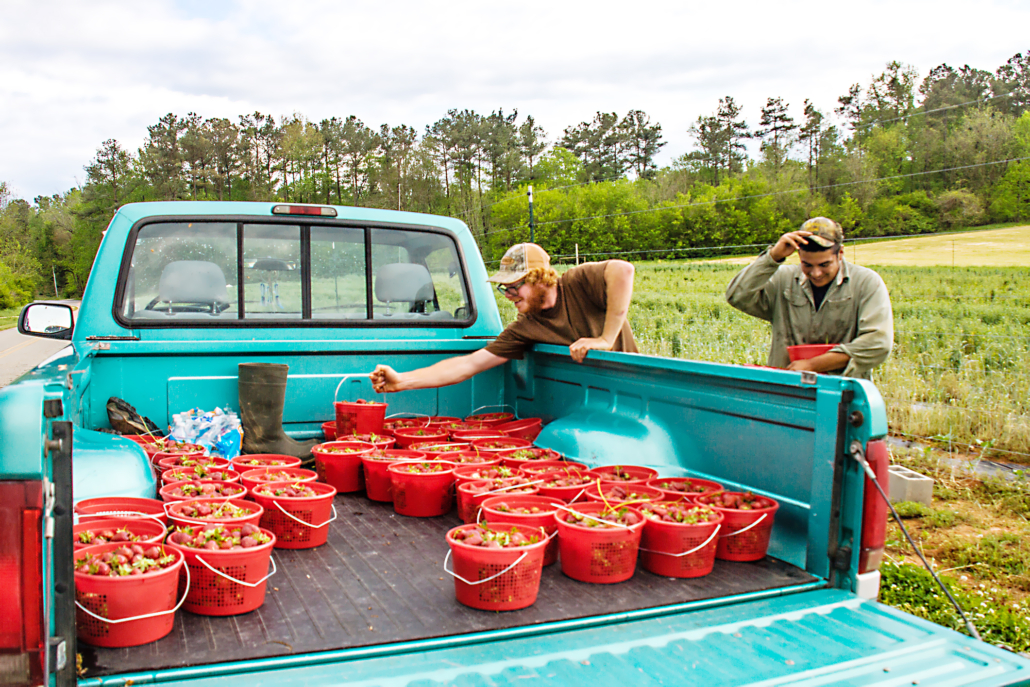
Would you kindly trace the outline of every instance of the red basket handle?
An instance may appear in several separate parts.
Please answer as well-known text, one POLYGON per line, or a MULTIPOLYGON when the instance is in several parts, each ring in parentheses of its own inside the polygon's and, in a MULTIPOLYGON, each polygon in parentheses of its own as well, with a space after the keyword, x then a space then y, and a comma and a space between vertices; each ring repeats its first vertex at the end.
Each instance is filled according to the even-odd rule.
POLYGON ((277 570, 274 558, 269 558, 272 565, 272 572, 271 572, 259 581, 252 583, 245 582, 234 578, 216 569, 209 564, 198 555, 194 557, 202 564, 210 570, 220 576, 231 581, 247 587, 254 588, 263 583, 277 572, 277 570))
POLYGON ((443 566, 443 570, 448 574, 455 578, 460 580, 471 586, 479 585, 497 578, 511 570, 515 567, 528 555, 529 551, 523 551, 521 556, 517 560, 500 572, 487 578, 482 579, 478 581, 471 582, 447 568, 447 564, 451 556, 452 551, 448 550, 443 566))
POLYGON ((300 523, 313 529, 318 529, 327 525, 337 519, 337 513, 335 509, 335 505, 331 503, 331 508, 334 516, 320 525, 314 525, 299 519, 289 513, 277 502, 273 502, 286 516, 300 523))
POLYGON ((110 624, 118 624, 126 622, 145 619, 169 614, 173 614, 180 608, 187 598, 190 586, 189 566, 184 562, 184 566, 186 573, 186 588, 182 598, 172 609, 138 616, 113 620, 101 617, 95 614, 80 604, 78 600, 74 601, 77 607, 88 615, 94 618, 110 624))
POLYGON ((768 513, 764 513, 763 515, 754 522, 747 526, 739 530, 724 535, 720 535, 720 538, 728 537, 736 535, 747 531, 751 529, 761 523, 767 516, 768 518, 768 513))
POLYGON ((652 550, 641 547, 639 550, 651 553, 673 557, 682 557, 697 552, 705 547, 714 539, 721 528, 721 524, 718 524, 711 535, 700 545, 688 551, 676 554, 652 550))

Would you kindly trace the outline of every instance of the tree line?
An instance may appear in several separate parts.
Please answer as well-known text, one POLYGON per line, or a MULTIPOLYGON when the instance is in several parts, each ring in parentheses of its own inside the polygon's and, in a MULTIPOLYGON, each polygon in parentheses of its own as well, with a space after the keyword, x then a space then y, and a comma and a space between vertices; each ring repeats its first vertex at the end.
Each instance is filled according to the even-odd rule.
POLYGON ((684 127, 694 139, 694 148, 660 169, 654 160, 665 144, 661 126, 642 111, 600 112, 551 138, 531 115, 500 109, 487 114, 455 109, 421 131, 407 124, 368 126, 354 115, 311 121, 298 114, 279 118, 257 112, 231 119, 169 113, 149 127, 142 147, 132 152, 113 139, 104 141, 85 168, 85 183, 61 195, 14 200, 0 181, 0 307, 11 307, 36 296, 70 295, 81 293, 104 227, 117 207, 128 202, 158 200, 269 200, 366 206, 450 215, 467 222, 489 259, 530 234, 526 186, 535 186, 535 239, 557 255, 630 251, 670 251, 765 242, 816 213, 836 217, 852 237, 915 233, 1030 218, 1030 161, 1002 162, 1030 156, 1030 54, 1019 53, 992 72, 940 64, 921 79, 915 69, 893 60, 867 84, 852 84, 829 111, 805 99, 798 119, 781 96, 768 97, 754 126, 743 116, 744 106, 728 95, 684 127))

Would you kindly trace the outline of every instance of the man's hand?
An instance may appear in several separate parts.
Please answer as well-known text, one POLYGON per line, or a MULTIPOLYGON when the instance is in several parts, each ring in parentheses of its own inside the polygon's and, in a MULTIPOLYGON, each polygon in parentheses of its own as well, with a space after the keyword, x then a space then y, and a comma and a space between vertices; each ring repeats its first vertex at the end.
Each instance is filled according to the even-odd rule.
POLYGON ((798 250, 800 246, 808 243, 805 237, 812 235, 812 232, 801 230, 789 232, 781 236, 777 242, 769 252, 769 254, 776 262, 781 262, 798 250))
POLYGON ((584 337, 570 345, 570 353, 572 358, 578 363, 582 363, 586 356, 589 350, 603 350, 607 351, 612 349, 612 345, 602 338, 592 338, 584 337))
POLYGON ((796 371, 811 371, 819 373, 841 370, 847 366, 851 357, 844 353, 831 351, 821 355, 808 359, 791 362, 786 369, 796 371))
POLYGON ((380 364, 375 369, 370 376, 373 388, 378 393, 387 393, 399 391, 400 375, 389 366, 380 364))

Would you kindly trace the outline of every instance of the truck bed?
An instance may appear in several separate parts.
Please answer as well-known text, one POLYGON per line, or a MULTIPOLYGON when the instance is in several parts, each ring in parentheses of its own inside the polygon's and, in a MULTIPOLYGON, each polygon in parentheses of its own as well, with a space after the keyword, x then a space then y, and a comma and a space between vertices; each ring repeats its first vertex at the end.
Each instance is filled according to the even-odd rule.
POLYGON ((511 628, 764 592, 780 593, 792 587, 810 588, 821 580, 788 563, 769 557, 753 564, 718 561, 712 574, 695 580, 662 579, 639 568, 631 581, 613 585, 595 585, 577 582, 561 574, 560 562, 544 569, 537 603, 524 610, 498 613, 473 610, 455 601, 453 580, 441 569, 447 549, 444 532, 461 523, 455 512, 439 518, 411 518, 395 515, 391 505, 373 502, 362 496, 338 495, 335 504, 340 517, 331 526, 327 545, 310 550, 277 550, 273 553, 279 572, 269 579, 265 605, 252 613, 231 617, 207 617, 179 611, 171 635, 145 646, 123 649, 102 649, 79 644, 88 677, 336 650, 511 628))

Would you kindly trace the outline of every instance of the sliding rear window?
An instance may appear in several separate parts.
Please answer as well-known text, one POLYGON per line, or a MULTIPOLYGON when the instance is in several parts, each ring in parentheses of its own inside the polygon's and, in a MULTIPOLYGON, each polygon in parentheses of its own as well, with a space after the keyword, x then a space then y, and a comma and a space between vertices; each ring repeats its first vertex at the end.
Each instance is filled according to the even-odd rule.
POLYGON ((466 326, 473 319, 466 277, 455 237, 449 233, 430 230, 266 222, 155 222, 137 228, 120 284, 116 312, 118 319, 129 327, 196 326, 296 326, 300 321, 319 326, 377 326, 388 325, 466 326))

